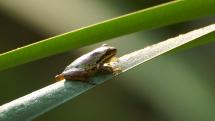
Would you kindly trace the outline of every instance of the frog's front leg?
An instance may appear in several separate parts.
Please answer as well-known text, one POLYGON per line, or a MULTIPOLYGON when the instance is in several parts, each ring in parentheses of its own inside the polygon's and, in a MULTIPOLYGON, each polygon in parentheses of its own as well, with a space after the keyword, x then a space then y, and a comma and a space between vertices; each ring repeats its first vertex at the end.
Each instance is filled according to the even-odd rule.
POLYGON ((119 61, 117 57, 114 57, 112 58, 108 61, 100 65, 98 70, 100 71, 98 72, 109 73, 113 73, 111 74, 116 75, 120 73, 121 71, 122 73, 122 70, 118 63, 119 63, 119 61))

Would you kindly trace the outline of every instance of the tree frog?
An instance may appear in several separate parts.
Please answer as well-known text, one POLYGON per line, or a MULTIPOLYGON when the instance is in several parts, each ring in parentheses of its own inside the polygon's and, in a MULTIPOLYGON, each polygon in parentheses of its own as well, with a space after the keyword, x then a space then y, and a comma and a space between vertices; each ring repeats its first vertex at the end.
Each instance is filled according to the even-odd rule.
POLYGON ((106 44, 103 44, 103 45, 96 49, 78 58, 65 68, 65 70, 60 74, 55 76, 55 79, 58 81, 65 79, 66 80, 86 81, 87 81, 88 78, 98 72, 106 72, 115 74, 121 71, 122 70, 118 67, 112 67, 113 64, 109 64, 112 63, 117 63, 118 61, 118 60, 115 56, 117 52, 117 49, 113 47, 106 44))

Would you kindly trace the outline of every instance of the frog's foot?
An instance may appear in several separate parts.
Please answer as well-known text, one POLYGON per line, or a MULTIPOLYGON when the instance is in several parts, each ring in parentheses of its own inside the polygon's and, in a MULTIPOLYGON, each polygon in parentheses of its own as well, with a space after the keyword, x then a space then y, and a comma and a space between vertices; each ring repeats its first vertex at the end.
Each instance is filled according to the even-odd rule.
POLYGON ((115 68, 114 67, 113 74, 113 75, 117 75, 122 72, 122 69, 119 67, 115 68))
POLYGON ((58 74, 60 75, 56 75, 55 78, 56 81, 60 81, 65 79, 63 74, 58 74))
POLYGON ((118 62, 108 62, 110 63, 105 63, 100 67, 99 71, 103 73, 113 73, 111 74, 116 75, 120 73, 121 71, 122 73, 122 69, 119 67, 118 62))

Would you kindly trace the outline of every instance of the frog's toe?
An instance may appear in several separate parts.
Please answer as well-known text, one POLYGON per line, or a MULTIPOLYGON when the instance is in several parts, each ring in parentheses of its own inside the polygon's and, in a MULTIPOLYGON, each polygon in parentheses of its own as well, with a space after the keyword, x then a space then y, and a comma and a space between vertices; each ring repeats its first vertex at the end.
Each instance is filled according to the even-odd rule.
POLYGON ((111 65, 109 64, 111 63, 107 63, 103 64, 103 65, 99 70, 100 72, 104 72, 111 73, 114 71, 111 65))

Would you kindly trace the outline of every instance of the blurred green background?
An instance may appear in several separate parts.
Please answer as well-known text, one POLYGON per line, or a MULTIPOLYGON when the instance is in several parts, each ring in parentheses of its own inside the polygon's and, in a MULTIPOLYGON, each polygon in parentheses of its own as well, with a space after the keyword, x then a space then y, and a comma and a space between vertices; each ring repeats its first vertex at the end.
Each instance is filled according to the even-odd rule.
MULTIPOLYGON (((215 79, 214 75, 215 67, 215 58, 214 54, 215 48, 215 44, 211 44, 200 47, 169 55, 164 55, 143 64, 87 92, 49 112, 35 119, 35 121, 67 121, 71 120, 82 121, 143 121, 215 121, 215 79)), ((159 4, 167 2, 167 0, 145 0, 141 1, 135 0, 63 0, 54 0, 50 1, 38 0, 21 0, 17 1, 9 0, 0 0, 0 37, 1 41, 0 48, 1 53, 53 36, 95 23, 131 12, 159 4)), ((53 83, 54 83, 54 76, 62 71, 72 60, 89 51, 103 44, 99 43, 94 45, 89 46, 58 55, 50 57, 9 69, 0 72, 0 96, 0 104, 3 104, 53 83)), ((119 50, 118 56, 137 50, 166 39, 215 22, 215 17, 208 17, 159 29, 136 33, 117 38, 104 42, 114 46, 119 50)))

